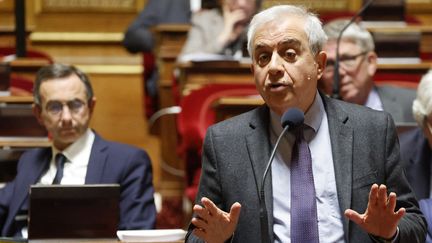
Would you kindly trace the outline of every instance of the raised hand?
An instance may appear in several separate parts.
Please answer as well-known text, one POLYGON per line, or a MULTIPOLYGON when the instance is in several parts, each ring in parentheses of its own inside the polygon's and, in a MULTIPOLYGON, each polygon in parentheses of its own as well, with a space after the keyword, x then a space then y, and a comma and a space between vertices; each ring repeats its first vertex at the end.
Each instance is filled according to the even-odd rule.
POLYGON ((243 9, 239 9, 231 11, 227 5, 226 4, 223 6, 224 28, 220 35, 218 39, 222 46, 225 46, 234 41, 238 38, 245 28, 246 26, 247 20, 247 16, 243 9))
POLYGON ((218 208, 209 198, 204 197, 200 200, 204 207, 198 205, 194 205, 193 210, 196 213, 197 217, 193 218, 191 222, 196 226, 193 232, 195 235, 202 239, 207 243, 223 243, 232 236, 234 232, 237 225, 241 209, 241 205, 237 202, 232 205, 229 213, 223 211, 218 208))
POLYGON ((400 220, 405 214, 405 208, 401 208, 395 212, 396 202, 396 195, 393 191, 387 197, 387 189, 385 185, 380 185, 374 184, 371 188, 369 198, 368 206, 365 212, 362 214, 348 208, 345 212, 345 216, 357 224, 363 229, 370 234, 376 236, 386 239, 391 239, 397 233, 397 226, 400 220))

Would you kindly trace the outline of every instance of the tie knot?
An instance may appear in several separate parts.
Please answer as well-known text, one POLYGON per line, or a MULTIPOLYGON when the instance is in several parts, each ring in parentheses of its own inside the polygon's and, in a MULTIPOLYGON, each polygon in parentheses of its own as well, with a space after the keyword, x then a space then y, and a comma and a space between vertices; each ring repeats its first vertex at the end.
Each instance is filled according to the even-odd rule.
POLYGON ((55 158, 56 166, 59 167, 59 166, 62 167, 65 163, 67 160, 67 159, 62 153, 58 153, 55 158))
POLYGON ((303 123, 303 124, 300 125, 293 129, 293 133, 295 136, 296 140, 299 139, 304 139, 304 131, 307 127, 307 125, 303 123))

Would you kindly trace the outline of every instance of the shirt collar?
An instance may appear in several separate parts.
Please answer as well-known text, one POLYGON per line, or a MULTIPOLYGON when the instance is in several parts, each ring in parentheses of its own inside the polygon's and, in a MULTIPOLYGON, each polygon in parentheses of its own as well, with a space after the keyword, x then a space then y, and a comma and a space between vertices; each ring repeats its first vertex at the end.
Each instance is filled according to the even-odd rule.
POLYGON ((366 106, 375 110, 379 110, 381 111, 383 110, 383 106, 381 100, 377 91, 376 88, 373 88, 369 94, 367 99, 365 105, 366 106))
MULTIPOLYGON (((321 124, 322 119, 324 115, 324 105, 321 97, 317 91, 313 102, 308 111, 306 112, 305 117, 304 123, 313 129, 315 134, 317 132, 321 124)), ((271 125, 271 129, 278 135, 282 132, 283 129, 281 123, 281 116, 280 116, 274 112, 275 111, 270 110, 271 125)))
POLYGON ((84 134, 73 143, 67 147, 67 148, 62 151, 59 150, 53 146, 51 147, 52 149, 52 154, 54 158, 57 153, 62 153, 68 160, 72 162, 71 159, 76 157, 79 153, 85 149, 88 144, 93 142, 95 134, 88 128, 84 134))

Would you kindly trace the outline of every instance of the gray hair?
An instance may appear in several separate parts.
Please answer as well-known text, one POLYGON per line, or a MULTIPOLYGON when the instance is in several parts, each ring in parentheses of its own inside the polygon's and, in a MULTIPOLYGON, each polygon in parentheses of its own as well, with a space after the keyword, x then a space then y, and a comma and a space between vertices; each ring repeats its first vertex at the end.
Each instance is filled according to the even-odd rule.
MULTIPOLYGON (((350 25, 349 25, 342 35, 341 40, 348 40, 353 42, 360 47, 362 51, 374 51, 375 47, 373 38, 370 32, 354 22, 350 25)), ((350 19, 336 19, 325 24, 323 28, 326 34, 327 34, 328 40, 332 40, 336 41, 340 33, 345 26, 349 23, 350 19)))
POLYGON ((416 120, 420 127, 423 127, 424 125, 425 118, 432 113, 432 70, 429 70, 422 78, 418 86, 417 91, 417 96, 413 103, 412 109, 415 120, 416 120))
POLYGON ((311 51, 314 55, 321 51, 323 46, 327 39, 326 35, 322 28, 322 24, 316 15, 312 13, 307 11, 304 7, 291 5, 277 5, 279 6, 274 6, 262 11, 254 16, 250 23, 247 35, 248 39, 248 50, 249 54, 253 59, 252 50, 252 39, 255 35, 257 29, 264 24, 274 21, 278 21, 282 19, 288 15, 293 15, 305 18, 305 24, 304 28, 309 41, 309 47, 311 51))
POLYGON ((51 64, 53 65, 44 66, 36 73, 36 77, 33 90, 34 102, 37 105, 41 105, 40 87, 43 82, 54 79, 61 78, 65 78, 70 76, 74 74, 78 76, 80 80, 84 83, 86 89, 87 101, 92 100, 94 95, 92 86, 89 79, 85 73, 75 67, 70 65, 60 64, 51 64))

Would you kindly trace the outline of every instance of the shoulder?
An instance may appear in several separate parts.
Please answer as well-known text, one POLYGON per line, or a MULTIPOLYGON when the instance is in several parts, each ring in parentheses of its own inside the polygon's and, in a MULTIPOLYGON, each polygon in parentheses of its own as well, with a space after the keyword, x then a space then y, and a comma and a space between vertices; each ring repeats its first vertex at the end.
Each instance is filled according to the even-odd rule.
POLYGON ((124 158, 128 158, 134 156, 138 156, 146 158, 144 159, 149 159, 149 157, 146 151, 133 145, 126 144, 113 141, 108 141, 97 135, 96 135, 94 143, 94 149, 97 150, 104 151, 109 154, 110 157, 118 158, 120 157, 124 158))
POLYGON ((394 96, 400 96, 414 98, 416 95, 416 90, 414 89, 405 88, 397 87, 389 85, 384 85, 380 86, 377 86, 378 93, 381 95, 391 94, 394 96))
POLYGON ((264 127, 268 124, 269 116, 269 110, 267 106, 263 105, 250 111, 233 117, 215 124, 209 127, 210 131, 217 135, 237 136, 240 134, 245 134, 258 127, 264 127))
POLYGON ((339 119, 344 119, 357 122, 358 123, 365 123, 363 122, 369 123, 375 121, 380 121, 384 120, 391 119, 390 114, 384 111, 380 111, 372 109, 368 107, 347 102, 326 97, 323 98, 325 108, 328 115, 333 117, 335 116, 339 119))
POLYGON ((409 148, 410 151, 413 145, 418 144, 424 141, 426 139, 425 138, 421 130, 421 128, 417 128, 404 132, 399 135, 399 137, 401 148, 405 148, 403 147, 409 148))
POLYGON ((221 14, 220 10, 216 9, 204 9, 193 14, 192 17, 192 23, 195 24, 202 25, 203 21, 204 23, 215 22, 223 22, 223 17, 221 14))

